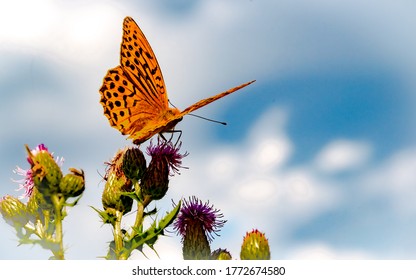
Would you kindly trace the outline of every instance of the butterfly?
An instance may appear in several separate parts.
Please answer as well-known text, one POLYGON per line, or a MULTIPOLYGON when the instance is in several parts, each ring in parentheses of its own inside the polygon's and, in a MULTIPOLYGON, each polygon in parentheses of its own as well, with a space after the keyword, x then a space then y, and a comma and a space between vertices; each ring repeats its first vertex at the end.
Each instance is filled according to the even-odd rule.
POLYGON ((155 55, 145 36, 134 20, 130 17, 125 17, 123 25, 123 33, 120 54, 120 65, 109 70, 103 80, 103 84, 99 91, 101 95, 100 101, 104 110, 104 114, 108 119, 111 126, 119 130, 123 135, 127 135, 134 143, 139 145, 155 135, 173 130, 176 124, 186 115, 212 102, 236 91, 254 82, 254 80, 243 84, 216 95, 199 101, 182 111, 176 108, 169 107, 169 103, 165 85, 161 70, 155 55))

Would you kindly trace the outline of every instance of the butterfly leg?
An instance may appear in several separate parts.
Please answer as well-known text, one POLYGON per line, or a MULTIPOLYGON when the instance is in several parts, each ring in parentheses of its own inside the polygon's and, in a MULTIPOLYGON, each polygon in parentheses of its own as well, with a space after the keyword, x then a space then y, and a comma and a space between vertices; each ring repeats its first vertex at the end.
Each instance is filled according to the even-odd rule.
POLYGON ((174 146, 177 147, 178 144, 181 138, 182 134, 182 130, 175 130, 171 132, 175 132, 180 134, 179 135, 176 141, 174 146))
POLYGON ((161 133, 159 133, 158 136, 163 139, 163 140, 165 143, 169 141, 164 137, 165 136, 161 133))
POLYGON ((174 133, 179 133, 179 135, 174 145, 176 147, 178 145, 180 138, 181 140, 182 130, 167 130, 169 131, 165 131, 162 133, 159 133, 160 137, 166 142, 172 142, 174 133), (164 136, 163 134, 164 133, 170 133, 171 135, 168 141, 164 136))

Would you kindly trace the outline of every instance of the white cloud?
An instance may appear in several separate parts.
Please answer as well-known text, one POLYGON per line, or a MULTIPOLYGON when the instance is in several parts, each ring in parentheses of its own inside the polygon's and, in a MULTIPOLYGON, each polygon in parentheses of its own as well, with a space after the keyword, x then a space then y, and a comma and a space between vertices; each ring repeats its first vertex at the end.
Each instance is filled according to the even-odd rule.
POLYGON ((274 182, 272 178, 257 178, 253 179, 243 180, 236 188, 238 195, 244 200, 250 203, 256 204, 265 202, 269 200, 273 200, 275 198, 276 192, 278 189, 278 185, 274 182))
MULTIPOLYGON (((81 10, 79 7, 47 0, 34 1, 13 1, 7 3, 0 13, 0 24, 5 27, 0 30, 0 41, 4 49, 15 52, 28 53, 37 57, 51 58, 57 61, 63 61, 70 67, 92 67, 100 64, 110 51, 114 52, 114 63, 118 61, 118 52, 119 44, 110 44, 121 39, 121 31, 123 15, 111 2, 91 1, 84 4, 81 10)), ((112 61, 110 55, 108 60, 112 61)), ((82 71, 87 70, 78 68, 82 71)))
POLYGON ((225 149, 217 150, 217 153, 213 155, 211 159, 207 165, 207 172, 210 178, 215 182, 222 182, 231 180, 237 176, 238 160, 235 153, 231 147, 229 149, 225 149))
POLYGON ((280 137, 278 136, 274 138, 259 138, 251 153, 252 161, 253 164, 257 169, 265 171, 269 169, 272 169, 283 165, 288 158, 291 153, 291 144, 286 137, 280 137))
POLYGON ((51 0, 41 0, 36 2, 30 1, 11 1, 6 4, 2 3, 2 8, 0 12, 0 24, 4 27, 0 31, 0 35, 1 41, 8 43, 12 42, 20 44, 28 45, 31 43, 35 45, 39 44, 53 28, 51 21, 58 19, 59 10, 53 5, 51 0))
POLYGON ((332 247, 326 244, 322 243, 310 243, 312 244, 307 244, 294 248, 292 252, 287 256, 288 259, 301 260, 357 260, 374 259, 374 256, 373 256, 367 252, 360 250, 347 249, 341 250, 332 247))
POLYGON ((373 168, 362 176, 360 183, 365 186, 364 190, 366 195, 371 196, 378 196, 382 195, 388 197, 395 209, 400 215, 409 216, 413 216, 416 212, 416 148, 410 148, 397 152, 383 162, 373 168))
POLYGON ((338 172, 347 170, 354 169, 361 167, 367 162, 371 154, 371 145, 368 143, 360 141, 354 141, 343 139, 334 140, 322 149, 317 156, 315 162, 316 166, 321 170, 327 172, 338 172))

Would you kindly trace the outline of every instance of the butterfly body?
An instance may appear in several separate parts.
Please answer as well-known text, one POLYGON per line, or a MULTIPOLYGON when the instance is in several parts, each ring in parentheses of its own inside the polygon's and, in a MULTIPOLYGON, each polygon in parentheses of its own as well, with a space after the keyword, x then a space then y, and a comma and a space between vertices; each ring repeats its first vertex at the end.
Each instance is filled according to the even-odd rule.
POLYGON ((108 118, 110 125, 117 129, 124 135, 129 135, 128 138, 133 139, 134 144, 139 144, 147 140, 156 134, 172 130, 178 122, 182 120, 183 116, 218 99, 252 83, 253 81, 244 84, 209 98, 201 100, 182 111, 176 108, 169 107, 165 85, 160 67, 150 45, 146 39, 143 33, 131 17, 126 17, 123 26, 123 36, 120 54, 120 65, 109 70, 104 78, 102 87, 100 89, 101 97, 100 102, 104 109, 104 115, 108 118))

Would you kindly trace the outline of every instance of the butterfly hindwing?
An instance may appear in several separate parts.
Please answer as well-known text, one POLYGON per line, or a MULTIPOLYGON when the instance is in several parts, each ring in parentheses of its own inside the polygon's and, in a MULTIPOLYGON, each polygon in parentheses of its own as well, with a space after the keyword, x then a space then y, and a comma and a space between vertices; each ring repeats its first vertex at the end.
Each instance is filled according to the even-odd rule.
POLYGON ((106 75, 102 86, 100 90, 101 94, 101 98, 100 102, 103 106, 104 110, 104 115, 108 118, 111 125, 117 129, 123 134, 131 134, 144 128, 148 122, 157 117, 157 113, 152 106, 149 106, 147 100, 138 93, 138 88, 126 78, 122 68, 119 66, 109 70, 106 75))

